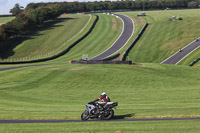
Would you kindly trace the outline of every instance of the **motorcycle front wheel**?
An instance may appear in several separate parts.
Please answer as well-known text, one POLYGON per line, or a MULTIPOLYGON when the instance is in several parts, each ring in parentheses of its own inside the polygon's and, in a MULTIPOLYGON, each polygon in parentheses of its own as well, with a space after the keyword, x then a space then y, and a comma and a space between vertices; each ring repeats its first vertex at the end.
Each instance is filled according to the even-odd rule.
POLYGON ((89 119, 89 114, 88 110, 86 110, 82 113, 81 118, 84 122, 85 121, 89 119))
POLYGON ((102 119, 105 120, 111 120, 109 119, 113 118, 114 114, 114 112, 111 108, 111 110, 108 110, 103 116, 102 114, 102 119))

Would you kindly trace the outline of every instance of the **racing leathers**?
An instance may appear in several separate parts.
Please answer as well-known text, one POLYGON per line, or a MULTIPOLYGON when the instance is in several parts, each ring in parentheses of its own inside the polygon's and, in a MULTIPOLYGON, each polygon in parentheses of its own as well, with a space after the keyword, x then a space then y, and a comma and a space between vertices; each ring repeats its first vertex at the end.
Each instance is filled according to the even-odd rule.
POLYGON ((103 102, 111 102, 110 98, 106 95, 101 95, 100 97, 95 100, 97 101, 101 100, 103 102))

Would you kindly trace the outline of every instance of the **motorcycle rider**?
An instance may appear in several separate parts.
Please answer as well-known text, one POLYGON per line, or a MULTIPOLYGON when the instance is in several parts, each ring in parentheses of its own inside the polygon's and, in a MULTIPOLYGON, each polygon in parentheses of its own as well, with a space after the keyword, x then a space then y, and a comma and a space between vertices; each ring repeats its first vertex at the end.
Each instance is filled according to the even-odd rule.
POLYGON ((100 104, 99 109, 102 110, 107 107, 107 102, 111 102, 110 98, 106 95, 106 92, 102 92, 100 95, 100 97, 93 101, 97 101, 102 100, 100 101, 104 103, 99 104, 99 106, 100 104))
POLYGON ((100 97, 95 100, 97 101, 101 100, 103 102, 111 102, 110 98, 106 95, 106 92, 102 92, 100 95, 100 97))
POLYGON ((111 102, 110 98, 107 96, 105 92, 102 92, 100 95, 100 97, 90 102, 86 105, 86 110, 82 113, 81 118, 83 120, 88 120, 89 118, 93 119, 91 118, 100 118, 105 120, 109 120, 110 119, 114 116, 114 112, 112 108, 116 108, 114 107, 118 106, 118 102, 111 102), (96 101, 99 101, 100 100, 103 102, 97 102, 96 104, 96 101))

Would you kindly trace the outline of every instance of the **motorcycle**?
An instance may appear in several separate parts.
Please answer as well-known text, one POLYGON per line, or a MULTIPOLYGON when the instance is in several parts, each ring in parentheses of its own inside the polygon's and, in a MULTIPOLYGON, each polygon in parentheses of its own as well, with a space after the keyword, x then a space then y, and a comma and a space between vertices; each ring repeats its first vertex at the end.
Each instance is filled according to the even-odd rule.
POLYGON ((109 119, 113 118, 114 114, 114 110, 111 108, 115 108, 115 110, 117 105, 118 107, 118 102, 97 102, 97 103, 94 101, 90 102, 86 105, 86 110, 82 113, 81 118, 84 121, 88 120, 89 118, 93 119, 95 118, 99 118, 105 120, 111 120, 109 119))

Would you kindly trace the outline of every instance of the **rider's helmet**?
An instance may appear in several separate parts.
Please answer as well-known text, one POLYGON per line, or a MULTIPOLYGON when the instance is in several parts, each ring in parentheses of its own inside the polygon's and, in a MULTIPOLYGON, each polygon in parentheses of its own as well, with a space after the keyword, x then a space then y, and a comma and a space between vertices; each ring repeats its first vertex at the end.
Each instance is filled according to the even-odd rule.
POLYGON ((102 91, 101 96, 106 95, 106 94, 107 93, 103 92, 102 91))

